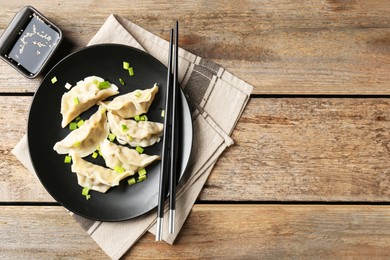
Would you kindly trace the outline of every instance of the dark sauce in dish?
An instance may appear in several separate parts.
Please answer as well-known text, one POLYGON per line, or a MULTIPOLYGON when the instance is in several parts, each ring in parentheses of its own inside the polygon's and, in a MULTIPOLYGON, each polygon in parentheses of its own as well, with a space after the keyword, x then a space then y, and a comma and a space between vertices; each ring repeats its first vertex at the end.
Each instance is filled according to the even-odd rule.
POLYGON ((8 58, 12 63, 22 67, 29 72, 31 76, 37 73, 43 65, 60 40, 60 36, 59 32, 52 28, 50 24, 45 23, 37 14, 34 13, 30 15, 30 19, 27 24, 27 26, 19 31, 19 37, 9 53, 8 58))

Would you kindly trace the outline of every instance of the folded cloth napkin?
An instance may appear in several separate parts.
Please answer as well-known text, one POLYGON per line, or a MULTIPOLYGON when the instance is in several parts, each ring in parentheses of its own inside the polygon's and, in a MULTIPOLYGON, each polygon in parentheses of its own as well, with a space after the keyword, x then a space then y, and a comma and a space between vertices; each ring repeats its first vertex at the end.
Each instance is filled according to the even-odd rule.
MULTIPOLYGON (((205 60, 181 48, 179 48, 179 81, 191 107, 194 135, 193 147, 191 157, 187 171, 177 190, 175 234, 168 234, 168 216, 164 217, 165 222, 163 228, 163 239, 172 245, 193 206, 215 163, 225 148, 233 144, 230 135, 248 101, 253 87, 233 75, 215 63, 205 60)), ((156 210, 154 210, 137 218, 120 222, 103 222, 90 220, 71 213, 74 218, 109 256, 113 259, 118 259, 147 231, 155 233, 156 210)), ((118 43, 131 46, 147 52, 166 65, 168 54, 169 42, 149 32, 128 20, 122 17, 111 14, 98 32, 91 40, 88 45, 104 43, 118 43)), ((27 137, 23 138, 12 151, 24 165, 33 173, 33 169, 27 150, 27 137)))

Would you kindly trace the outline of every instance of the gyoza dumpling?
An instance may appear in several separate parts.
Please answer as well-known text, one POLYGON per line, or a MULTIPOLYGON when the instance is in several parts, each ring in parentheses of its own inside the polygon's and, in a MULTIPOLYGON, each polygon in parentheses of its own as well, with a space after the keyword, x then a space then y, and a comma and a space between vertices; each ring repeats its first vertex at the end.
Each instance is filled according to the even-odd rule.
POLYGON ((128 144, 134 147, 138 146, 145 147, 150 146, 159 141, 161 136, 163 132, 163 125, 162 123, 146 121, 140 121, 138 122, 133 120, 125 119, 115 115, 111 112, 107 112, 108 123, 111 131, 116 136, 117 140, 120 144, 128 144))
POLYGON ((114 114, 126 119, 127 118, 131 118, 148 112, 149 108, 153 101, 155 96, 159 89, 155 83, 153 87, 154 88, 142 90, 136 90, 127 94, 122 95, 115 98, 111 101, 106 104, 107 110, 112 112, 114 114))
POLYGON ((94 76, 90 76, 79 82, 69 91, 62 96, 61 105, 62 122, 61 124, 63 128, 71 122, 75 118, 83 112, 87 110, 96 104, 100 101, 104 100, 109 97, 115 95, 119 93, 118 88, 116 85, 110 83, 99 77, 94 76))
POLYGON ((56 143, 53 148, 57 153, 62 154, 68 154, 72 153, 77 155, 81 157, 85 157, 95 151, 101 142, 108 136, 109 132, 109 127, 107 122, 107 118, 105 110, 101 105, 97 111, 77 129, 71 132, 62 140, 56 143))
POLYGON ((98 191, 104 193, 110 188, 118 185, 121 180, 135 173, 132 171, 124 171, 120 173, 117 172, 99 165, 94 164, 87 161, 76 155, 72 154, 72 162, 71 171, 77 174, 78 184, 83 187, 86 187, 92 190, 98 191))
POLYGON ((105 161, 106 166, 112 169, 116 169, 116 167, 122 168, 126 170, 135 172, 141 169, 146 167, 156 160, 160 160, 160 156, 154 155, 141 154, 135 150, 129 148, 125 146, 118 145, 105 139, 100 145, 100 151, 105 161))

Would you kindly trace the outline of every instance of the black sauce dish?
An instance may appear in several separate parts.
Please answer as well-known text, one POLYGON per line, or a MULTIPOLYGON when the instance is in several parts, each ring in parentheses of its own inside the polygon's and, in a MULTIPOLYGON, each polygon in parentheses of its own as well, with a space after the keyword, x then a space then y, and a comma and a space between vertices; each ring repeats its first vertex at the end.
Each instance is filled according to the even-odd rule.
POLYGON ((8 26, 4 31, 0 38, 0 58, 1 58, 24 76, 31 79, 37 77, 53 56, 62 41, 62 33, 60 29, 34 8, 31 6, 25 6, 16 14, 8 26))

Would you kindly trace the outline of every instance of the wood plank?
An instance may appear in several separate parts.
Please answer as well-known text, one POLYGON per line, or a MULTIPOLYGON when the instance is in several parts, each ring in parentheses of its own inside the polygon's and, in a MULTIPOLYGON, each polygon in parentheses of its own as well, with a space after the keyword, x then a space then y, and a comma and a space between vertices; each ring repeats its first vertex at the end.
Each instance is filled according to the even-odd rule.
MULTIPOLYGON (((124 259, 189 259, 200 258, 227 259, 242 258, 249 259, 260 258, 264 259, 287 258, 310 259, 316 258, 325 259, 339 259, 360 257, 371 258, 390 258, 390 206, 369 206, 355 205, 351 206, 291 205, 208 205, 195 205, 173 247, 160 241, 155 243, 153 235, 147 234, 125 255, 124 259)), ((39 206, 1 206, 0 223, 0 255, 7 259, 22 258, 53 258, 106 259, 106 255, 98 247, 61 207, 39 206)))
MULTIPOLYGON (((389 122, 390 98, 253 98, 249 103, 232 136, 235 142, 232 147, 228 148, 217 163, 199 198, 203 201, 350 201, 390 201, 390 126, 389 122)), ((0 153, 3 158, 0 162, 0 201, 53 201, 36 178, 25 169, 10 151, 25 133, 31 97, 0 96, 0 132, 4 133, 0 141, 0 153), (13 113, 8 112, 12 106, 13 113)))
POLYGON ((62 207, 58 206, 0 206, 0 254, 3 259, 50 259, 57 258, 92 259, 109 259, 102 250, 67 212, 62 207))
MULTIPOLYGON (((56 1, 35 3, 34 6, 52 20, 64 31, 64 35, 70 45, 66 49, 64 54, 84 46, 104 22, 111 12, 130 19, 159 36, 168 38, 168 29, 175 18, 181 20, 181 46, 196 54, 219 63, 237 76, 255 86, 254 93, 277 93, 366 94, 390 94, 389 80, 390 58, 389 44, 390 40, 390 5, 380 0, 366 1, 265 1, 261 5, 254 1, 226 1, 222 3, 202 3, 186 0, 176 3, 134 0, 131 5, 125 0, 111 1, 105 0, 96 5, 94 0, 80 1, 71 0, 64 2, 56 1), (93 7, 94 13, 88 11, 93 7)), ((31 80, 25 79, 3 62, 0 62, 0 92, 27 92, 35 91, 41 79, 31 80)), ((0 34, 17 11, 24 5, 24 1, 9 1, 1 0, 0 21, 0 34)))
POLYGON ((201 200, 218 200, 222 198, 226 200, 304 201, 390 201, 390 128, 389 119, 390 99, 386 98, 377 99, 372 98, 257 98, 251 99, 232 136, 236 144, 226 151, 219 160, 200 197, 201 200))
POLYGON ((390 232, 381 230, 390 226, 390 212, 388 207, 354 206, 291 206, 269 205, 196 205, 193 210, 174 246, 164 244, 159 247, 154 246, 154 236, 146 236, 133 248, 129 252, 126 258, 130 259, 140 257, 152 258, 157 255, 162 258, 169 258, 187 259, 191 258, 236 259, 281 259, 285 258, 310 259, 316 258, 323 259, 339 259, 365 256, 369 257, 388 257, 390 253, 389 241, 390 232))
POLYGON ((23 201, 54 201, 39 181, 37 177, 30 173, 26 169, 11 152, 26 132, 27 126, 28 112, 32 101, 32 97, 9 96, 0 96, 0 111, 0 132, 2 136, 0 140, 0 154, 2 158, 0 161, 0 201, 6 202, 23 201))

